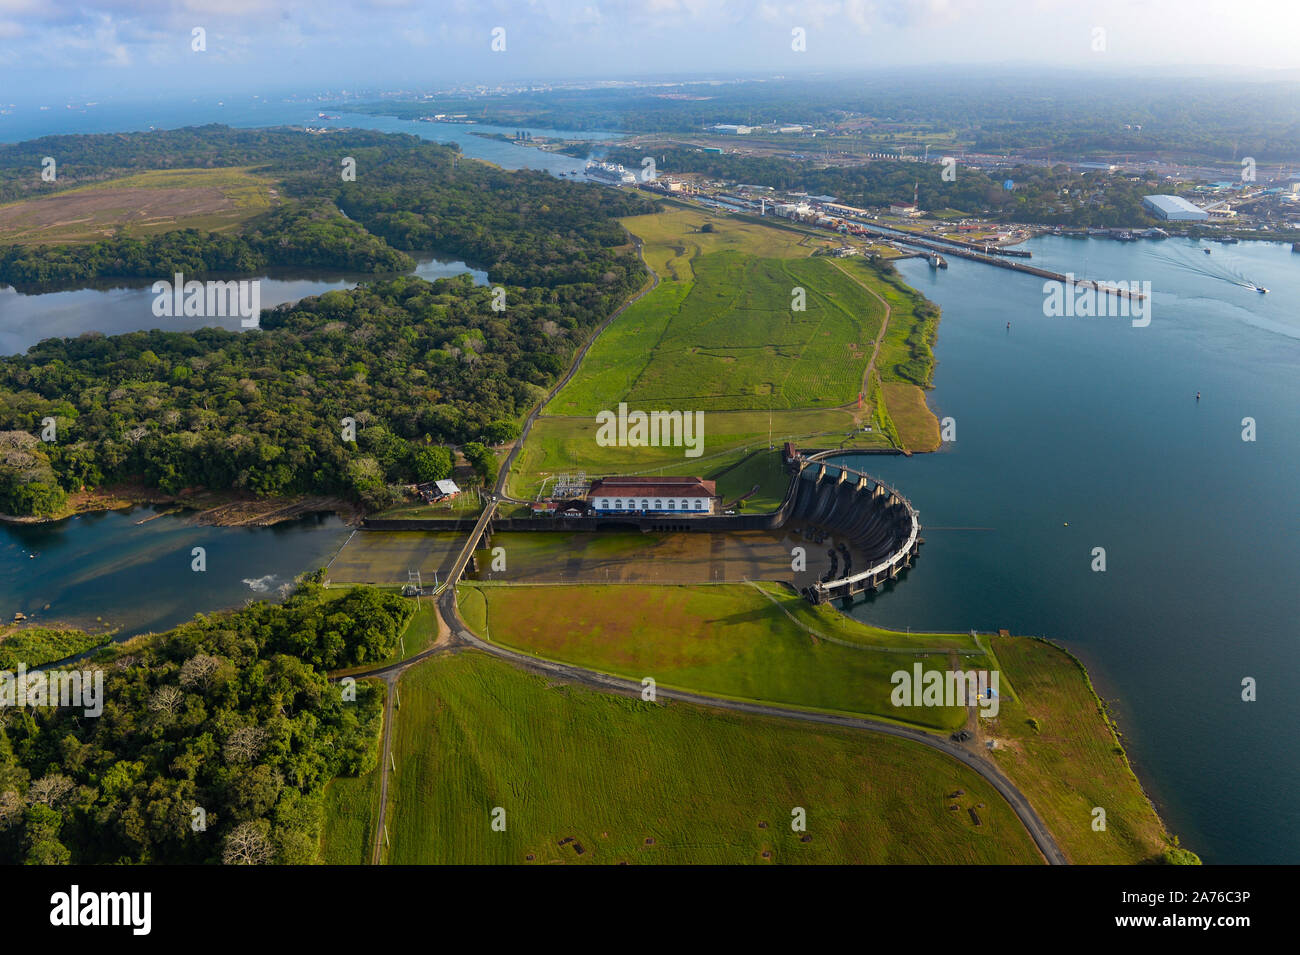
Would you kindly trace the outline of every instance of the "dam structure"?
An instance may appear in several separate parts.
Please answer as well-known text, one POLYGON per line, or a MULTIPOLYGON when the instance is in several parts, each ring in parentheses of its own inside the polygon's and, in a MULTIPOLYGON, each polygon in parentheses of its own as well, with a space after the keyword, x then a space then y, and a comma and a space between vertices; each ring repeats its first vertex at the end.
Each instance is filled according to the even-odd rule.
POLYGON ((923 539, 917 512, 910 502, 891 487, 856 469, 837 464, 829 464, 814 457, 801 460, 784 508, 786 521, 801 522, 847 540, 853 551, 867 559, 868 567, 851 574, 846 566, 844 575, 818 581, 802 589, 805 598, 816 604, 875 590, 910 566, 923 539))
POLYGON ((618 531, 720 533, 750 531, 792 531, 817 544, 833 539, 830 570, 799 590, 814 605, 874 591, 910 567, 922 542, 916 508, 895 489, 866 473, 830 460, 848 453, 842 449, 799 452, 793 449, 785 464, 792 475, 781 505, 773 512, 741 514, 672 515, 631 513, 598 517, 585 500, 572 500, 573 509, 554 516, 502 517, 497 496, 491 495, 479 517, 455 519, 365 518, 361 530, 388 531, 446 531, 469 532, 460 557, 446 582, 453 586, 466 570, 475 570, 474 551, 488 546, 494 532, 614 532, 618 531))

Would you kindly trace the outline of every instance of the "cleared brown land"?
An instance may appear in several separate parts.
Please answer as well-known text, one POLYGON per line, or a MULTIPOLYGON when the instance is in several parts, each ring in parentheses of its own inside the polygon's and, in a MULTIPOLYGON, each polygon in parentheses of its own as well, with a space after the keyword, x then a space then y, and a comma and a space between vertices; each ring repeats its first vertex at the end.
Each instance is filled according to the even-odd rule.
POLYGON ((70 244, 99 241, 124 230, 134 235, 145 235, 185 228, 198 228, 213 231, 225 230, 270 207, 278 197, 272 181, 240 169, 154 171, 0 206, 0 244, 70 244))

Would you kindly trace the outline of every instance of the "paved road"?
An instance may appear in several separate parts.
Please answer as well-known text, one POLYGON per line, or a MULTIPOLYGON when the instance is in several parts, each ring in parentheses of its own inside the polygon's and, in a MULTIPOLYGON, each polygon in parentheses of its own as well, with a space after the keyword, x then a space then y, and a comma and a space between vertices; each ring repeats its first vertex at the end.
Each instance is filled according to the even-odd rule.
POLYGON ((382 766, 380 802, 371 862, 374 866, 379 864, 382 844, 385 832, 385 815, 389 778, 388 769, 391 757, 391 743, 394 705, 394 696, 396 692, 396 673, 381 677, 386 684, 386 695, 383 719, 383 733, 380 760, 382 766))

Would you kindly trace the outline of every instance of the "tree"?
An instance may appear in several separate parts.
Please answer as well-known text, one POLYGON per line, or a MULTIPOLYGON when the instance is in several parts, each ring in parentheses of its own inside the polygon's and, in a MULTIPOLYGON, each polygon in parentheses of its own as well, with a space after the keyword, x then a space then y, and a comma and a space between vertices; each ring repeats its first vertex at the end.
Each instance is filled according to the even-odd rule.
POLYGON ((241 763, 250 762, 258 756, 267 738, 267 733, 264 727, 256 726, 242 726, 233 730, 227 739, 224 748, 224 755, 228 763, 241 763))
POLYGON ((447 448, 438 446, 417 448, 413 455, 413 465, 416 479, 420 484, 445 479, 451 475, 453 464, 451 454, 447 448))
POLYGON ((182 687, 197 687, 205 690, 220 667, 220 661, 216 657, 200 653, 190 658, 182 665, 179 676, 179 682, 182 687))
POLYGON ((28 803, 32 805, 43 805, 56 809, 60 808, 71 794, 74 787, 73 781, 66 776, 58 773, 51 773, 33 782, 27 793, 28 803))
POLYGON ((497 476, 497 463, 496 458, 492 451, 480 442, 469 442, 462 447, 462 452, 484 484, 489 487, 493 485, 497 476))
POLYGON ((149 709, 171 716, 184 699, 184 693, 179 687, 170 685, 162 685, 150 696, 149 709))
POLYGON ((225 837, 222 854, 222 863, 226 865, 260 865, 270 863, 274 854, 274 848, 268 836, 268 825, 262 820, 249 820, 238 825, 225 837))

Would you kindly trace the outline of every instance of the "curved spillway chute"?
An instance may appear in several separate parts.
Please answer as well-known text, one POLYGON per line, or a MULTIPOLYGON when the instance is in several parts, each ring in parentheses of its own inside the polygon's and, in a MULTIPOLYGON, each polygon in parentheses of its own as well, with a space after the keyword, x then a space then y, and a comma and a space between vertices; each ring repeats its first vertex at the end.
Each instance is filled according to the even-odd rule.
POLYGON ((841 464, 828 464, 812 455, 803 464, 796 479, 801 483, 796 490, 791 517, 844 537, 871 562, 866 569, 828 581, 819 581, 804 590, 807 597, 818 603, 875 589, 910 565, 921 542, 919 517, 913 505, 892 487, 865 473, 841 464))

